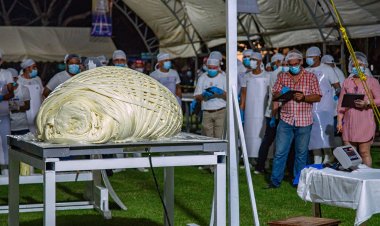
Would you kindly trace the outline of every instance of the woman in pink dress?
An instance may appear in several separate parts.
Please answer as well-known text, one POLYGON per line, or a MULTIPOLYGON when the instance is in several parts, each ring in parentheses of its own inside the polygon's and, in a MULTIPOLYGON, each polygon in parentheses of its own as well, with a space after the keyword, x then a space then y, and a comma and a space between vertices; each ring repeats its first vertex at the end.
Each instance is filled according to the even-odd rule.
MULTIPOLYGON (((376 124, 373 112, 369 100, 368 95, 365 91, 363 84, 358 75, 359 74, 355 67, 353 62, 350 57, 349 68, 350 76, 344 80, 338 103, 338 117, 337 130, 342 133, 342 138, 345 145, 351 145, 358 149, 364 164, 371 167, 372 163, 371 152, 370 154, 371 145, 375 136, 376 124), (342 101, 343 97, 346 93, 361 94, 365 95, 363 100, 355 100, 355 108, 348 108, 342 107, 342 101)), ((367 76, 367 80, 365 81, 372 95, 375 105, 380 106, 380 86, 378 80, 372 77, 367 76)), ((364 73, 365 70, 368 64, 366 56, 360 52, 355 52, 360 66, 360 70, 364 73)))

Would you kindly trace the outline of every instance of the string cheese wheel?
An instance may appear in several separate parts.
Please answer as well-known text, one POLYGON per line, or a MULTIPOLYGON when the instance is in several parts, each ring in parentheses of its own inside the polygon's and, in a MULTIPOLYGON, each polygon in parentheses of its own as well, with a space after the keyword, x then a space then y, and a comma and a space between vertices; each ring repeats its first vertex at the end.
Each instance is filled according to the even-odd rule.
POLYGON ((175 97, 169 90, 154 79, 142 73, 126 68, 106 66, 108 67, 100 67, 83 72, 66 81, 55 89, 42 104, 36 119, 38 139, 53 143, 91 143, 122 142, 144 139, 154 139, 173 136, 180 132, 182 125, 182 111, 175 97))

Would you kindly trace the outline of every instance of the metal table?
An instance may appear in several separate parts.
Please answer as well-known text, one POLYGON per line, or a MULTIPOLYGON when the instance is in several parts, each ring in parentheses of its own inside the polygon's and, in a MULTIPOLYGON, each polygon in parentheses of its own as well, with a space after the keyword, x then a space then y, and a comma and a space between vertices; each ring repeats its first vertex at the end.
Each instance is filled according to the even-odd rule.
MULTIPOLYGON (((9 155, 9 195, 9 225, 14 226, 19 225, 19 168, 20 162, 26 163, 36 168, 43 170, 43 187, 44 201, 43 205, 44 215, 44 226, 52 226, 56 225, 56 192, 57 172, 83 171, 95 171, 109 169, 122 169, 129 168, 150 167, 149 161, 149 157, 135 157, 113 158, 102 159, 95 157, 105 154, 117 154, 132 153, 141 150, 152 153, 160 153, 151 157, 153 167, 164 167, 164 199, 168 212, 170 222, 173 226, 174 214, 174 166, 183 166, 215 165, 214 180, 214 222, 216 226, 226 225, 226 161, 227 141, 186 133, 181 133, 171 139, 163 139, 155 141, 144 141, 120 143, 94 144, 77 144, 71 145, 55 144, 51 144, 33 141, 29 141, 19 136, 8 136, 8 143, 10 148, 9 155), (86 159, 77 159, 79 155, 86 159), (77 156, 75 159, 67 158, 77 156)), ((165 220, 165 225, 170 225, 165 220)))

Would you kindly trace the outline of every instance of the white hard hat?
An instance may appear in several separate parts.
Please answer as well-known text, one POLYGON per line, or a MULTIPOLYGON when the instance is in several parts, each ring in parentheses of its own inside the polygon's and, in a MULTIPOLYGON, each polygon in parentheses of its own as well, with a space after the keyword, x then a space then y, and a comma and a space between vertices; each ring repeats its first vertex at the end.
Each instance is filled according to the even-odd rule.
POLYGON ((290 51, 289 51, 285 59, 285 61, 287 61, 295 59, 299 60, 303 60, 303 56, 301 52, 295 49, 290 51))
POLYGON ((24 69, 31 66, 35 64, 35 61, 31 59, 24 59, 20 65, 22 69, 23 68, 24 69))
POLYGON ((252 49, 247 49, 242 52, 243 57, 250 57, 253 51, 252 49))
POLYGON ((334 60, 334 58, 330 55, 324 55, 321 59, 321 63, 335 63, 334 60))
POLYGON ((157 56, 157 61, 158 61, 161 62, 159 61, 169 60, 170 58, 170 54, 168 53, 159 53, 157 56))
POLYGON ((321 52, 319 48, 315 46, 311 46, 313 47, 308 48, 306 52, 306 57, 321 56, 321 52))
POLYGON ((271 59, 271 63, 273 63, 277 61, 281 61, 281 63, 284 59, 284 55, 281 54, 281 53, 277 53, 273 55, 271 59))
POLYGON ((118 59, 122 59, 126 60, 126 55, 124 51, 122 50, 115 50, 113 53, 113 60, 118 59))
POLYGON ((262 60, 262 56, 261 53, 253 51, 251 55, 251 58, 258 60, 262 60))
POLYGON ((218 59, 214 59, 210 58, 207 60, 207 65, 216 66, 220 66, 220 61, 218 59))

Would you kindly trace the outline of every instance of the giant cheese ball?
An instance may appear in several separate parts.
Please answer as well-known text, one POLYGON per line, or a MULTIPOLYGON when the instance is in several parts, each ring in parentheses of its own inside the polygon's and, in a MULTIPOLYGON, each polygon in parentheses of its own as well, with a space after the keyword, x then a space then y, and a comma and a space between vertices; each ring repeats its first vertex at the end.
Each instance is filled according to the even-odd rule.
POLYGON ((182 124, 182 111, 175 97, 169 90, 154 79, 139 72, 127 68, 115 67, 99 67, 76 75, 56 88, 43 103, 39 111, 36 119, 38 139, 52 143, 92 143, 123 142, 174 136, 180 131, 182 124))

